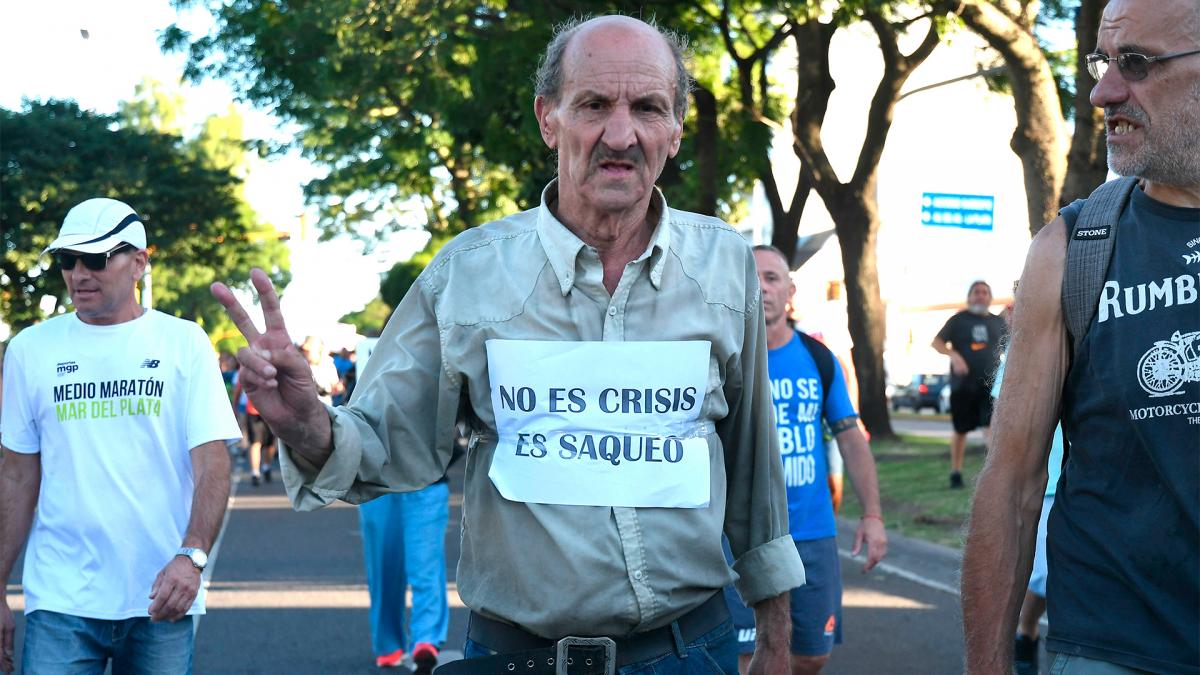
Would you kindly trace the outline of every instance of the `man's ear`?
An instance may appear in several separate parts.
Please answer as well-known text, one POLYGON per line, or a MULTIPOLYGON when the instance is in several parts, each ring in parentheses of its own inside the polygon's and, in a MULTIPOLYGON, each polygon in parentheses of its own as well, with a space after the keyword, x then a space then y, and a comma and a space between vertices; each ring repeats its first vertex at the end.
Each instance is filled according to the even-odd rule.
POLYGON ((681 140, 683 128, 683 122, 680 120, 676 120, 674 132, 673 131, 671 144, 669 148, 669 157, 675 157, 679 150, 681 145, 681 140))
POLYGON ((143 276, 148 264, 148 251, 144 249, 141 249, 134 252, 133 257, 133 264, 132 268, 135 275, 135 279, 139 279, 143 276))
POLYGON ((555 128, 556 106, 549 101, 545 96, 540 95, 535 98, 534 104, 535 114, 538 121, 539 130, 543 140, 550 149, 557 149, 557 140, 555 128))

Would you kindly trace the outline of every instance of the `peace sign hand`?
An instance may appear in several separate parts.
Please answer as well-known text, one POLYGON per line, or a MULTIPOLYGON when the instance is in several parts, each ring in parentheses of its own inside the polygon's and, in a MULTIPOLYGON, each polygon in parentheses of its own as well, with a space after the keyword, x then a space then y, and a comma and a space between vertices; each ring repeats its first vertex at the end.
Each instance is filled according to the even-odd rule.
POLYGON ((272 432, 291 447, 321 467, 332 450, 332 435, 328 415, 318 397, 310 366, 292 342, 285 325, 275 289, 263 269, 251 269, 251 281, 258 293, 265 319, 265 332, 259 332, 244 309, 227 286, 218 282, 211 285, 211 293, 222 305, 249 344, 236 354, 240 365, 239 381, 272 432))

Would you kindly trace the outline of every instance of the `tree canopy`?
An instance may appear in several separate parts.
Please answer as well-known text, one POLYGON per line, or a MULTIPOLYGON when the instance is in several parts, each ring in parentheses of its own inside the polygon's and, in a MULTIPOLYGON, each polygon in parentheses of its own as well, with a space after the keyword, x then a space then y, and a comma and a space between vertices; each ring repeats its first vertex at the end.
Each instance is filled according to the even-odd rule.
MULTIPOLYGON (((301 129, 294 143, 305 156, 328 168, 329 174, 306 185, 306 196, 320 207, 325 235, 366 231, 369 237, 397 225, 398 205, 419 199, 432 234, 451 234, 538 203, 541 189, 554 175, 552 156, 540 139, 532 112, 533 72, 555 25, 574 16, 631 8, 604 2, 527 3, 507 2, 420 2, 345 0, 281 5, 268 0, 232 0, 211 8, 217 25, 211 35, 193 36, 174 26, 163 33, 163 48, 188 50, 188 78, 219 77, 229 81, 247 100, 272 111, 301 129)), ((709 133, 686 133, 684 148, 663 174, 662 185, 687 187, 671 191, 673 206, 729 216, 752 188, 745 145, 769 143, 768 134, 750 134, 721 91, 724 79, 719 63, 723 52, 711 30, 690 3, 664 3, 654 8, 663 24, 689 36, 697 48, 697 105, 687 124, 705 123, 709 133)))
POLYGON ((0 262, 0 319, 19 329, 43 319, 42 296, 53 297, 56 312, 66 307, 67 293, 61 276, 40 251, 53 240, 69 208, 91 197, 110 197, 126 202, 138 212, 146 226, 151 253, 153 299, 156 309, 199 322, 213 335, 229 322, 221 308, 209 295, 208 285, 215 280, 246 279, 252 265, 266 269, 277 285, 287 284, 287 249, 278 241, 252 241, 246 236, 259 227, 240 197, 240 180, 226 167, 214 166, 205 154, 179 137, 138 125, 125 127, 120 116, 83 111, 75 102, 53 100, 45 102, 26 102, 20 111, 0 110, 0 132, 5 140, 0 150, 0 223, 3 234, 0 262))

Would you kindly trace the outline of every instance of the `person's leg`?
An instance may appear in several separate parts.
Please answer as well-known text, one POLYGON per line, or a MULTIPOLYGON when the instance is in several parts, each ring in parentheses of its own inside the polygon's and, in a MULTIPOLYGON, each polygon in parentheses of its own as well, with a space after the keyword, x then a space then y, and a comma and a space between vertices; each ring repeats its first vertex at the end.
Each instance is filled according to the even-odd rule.
POLYGON ((961 383, 956 387, 952 387, 951 398, 951 415, 953 430, 950 447, 951 465, 950 488, 962 488, 964 485, 961 474, 963 467, 967 434, 977 426, 978 420, 978 412, 972 390, 965 383, 961 383))
POLYGON ((116 626, 112 674, 117 675, 187 675, 191 673, 194 641, 194 620, 190 615, 175 622, 153 622, 146 618, 134 618, 113 622, 116 626))
POLYGON ((949 478, 949 486, 953 489, 960 489, 964 487, 964 482, 962 478, 962 471, 964 463, 966 439, 966 433, 961 433, 956 431, 952 433, 950 448, 951 466, 951 470, 949 478))
POLYGON ((805 568, 805 585, 791 591, 792 637, 791 675, 815 675, 827 664, 834 644, 841 643, 841 600, 842 590, 836 538, 831 537, 823 539, 795 542, 805 568))
POLYGON ((1055 498, 1051 495, 1044 498, 1036 535, 1034 559, 1026 595, 1020 611, 1017 633, 1014 644, 1014 665, 1017 675, 1036 675, 1039 671, 1039 621, 1046 608, 1045 598, 1048 569, 1046 554, 1046 532, 1048 516, 1055 498))
POLYGON ((263 447, 262 473, 265 481, 270 483, 271 479, 271 471, 276 454, 277 444, 273 435, 268 431, 269 440, 263 447))
POLYGON ((400 516, 400 494, 386 494, 359 506, 360 524, 364 550, 364 558, 370 601, 370 617, 372 650, 376 657, 390 655, 405 648, 406 639, 404 625, 406 581, 404 577, 404 553, 400 516))
POLYGON ((22 665, 24 672, 50 675, 103 674, 111 651, 111 622, 80 617, 43 610, 38 610, 26 615, 22 665))
POLYGON ((964 463, 966 441, 967 433, 953 432, 951 440, 951 471, 957 473, 961 473, 964 463))
POLYGON ((250 440, 250 445, 248 451, 248 459, 252 480, 252 484, 256 486, 259 484, 261 473, 260 469, 261 463, 261 455, 263 436, 263 431, 265 428, 265 424, 257 415, 248 415, 248 428, 250 440))
POLYGON ((416 492, 401 494, 401 515, 403 522, 404 574, 412 591, 412 606, 409 627, 409 638, 417 673, 430 673, 437 662, 437 655, 445 641, 449 624, 445 551, 444 543, 449 514, 449 485, 444 480, 416 492))

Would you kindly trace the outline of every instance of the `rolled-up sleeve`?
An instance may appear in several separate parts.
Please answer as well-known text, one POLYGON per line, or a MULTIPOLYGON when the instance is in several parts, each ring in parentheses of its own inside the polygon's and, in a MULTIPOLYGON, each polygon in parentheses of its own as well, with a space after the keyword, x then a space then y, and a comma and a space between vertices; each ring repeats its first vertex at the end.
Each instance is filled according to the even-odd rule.
POLYGON ((282 477, 295 510, 314 510, 339 499, 356 505, 389 492, 411 492, 441 479, 452 457, 455 423, 458 412, 461 377, 443 364, 442 335, 435 312, 435 295, 423 276, 416 281, 387 324, 347 406, 327 409, 333 430, 333 454, 319 470, 281 446, 282 477))
POLYGON ((735 558, 734 570, 741 576, 735 585, 746 604, 753 604, 805 584, 803 564, 789 534, 787 502, 768 375, 764 320, 753 258, 747 253, 747 292, 744 337, 741 353, 727 367, 726 395, 730 409, 717 428, 724 448, 728 481, 725 531, 735 558))

